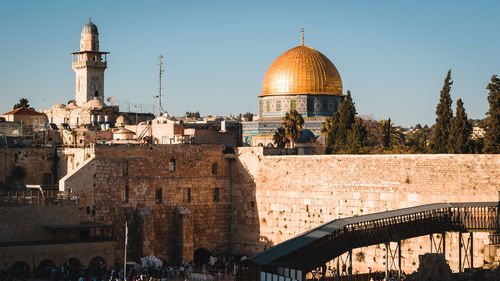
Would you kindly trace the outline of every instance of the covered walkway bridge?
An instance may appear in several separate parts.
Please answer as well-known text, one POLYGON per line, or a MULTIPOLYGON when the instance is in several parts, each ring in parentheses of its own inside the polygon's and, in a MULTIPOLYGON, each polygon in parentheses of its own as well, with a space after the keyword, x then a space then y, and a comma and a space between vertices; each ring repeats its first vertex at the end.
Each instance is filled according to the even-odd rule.
POLYGON ((476 202, 472 203, 442 203, 426 205, 335 220, 331 221, 289 240, 285 241, 238 264, 237 269, 237 280, 282 281, 305 280, 306 273, 318 270, 321 276, 325 277, 326 263, 346 253, 348 254, 342 265, 344 270, 340 270, 339 259, 337 259, 337 275, 344 273, 352 279, 352 249, 384 243, 388 247, 386 257, 386 275, 388 274, 389 264, 393 265, 399 276, 401 271, 401 240, 427 235, 431 236, 431 243, 437 252, 445 252, 444 234, 436 244, 433 233, 443 234, 447 232, 459 232, 459 262, 460 272, 466 266, 472 267, 473 232, 491 232, 496 233, 500 231, 499 220, 499 202, 476 202), (398 242, 395 250, 390 249, 390 242, 398 242))

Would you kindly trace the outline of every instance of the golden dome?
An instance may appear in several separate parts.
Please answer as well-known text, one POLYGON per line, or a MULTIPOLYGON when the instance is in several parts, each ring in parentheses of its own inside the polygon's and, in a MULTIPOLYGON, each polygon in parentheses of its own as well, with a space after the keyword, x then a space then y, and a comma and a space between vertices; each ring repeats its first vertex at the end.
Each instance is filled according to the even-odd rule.
POLYGON ((332 62, 324 55, 318 51, 307 46, 302 45, 291 49, 284 53, 275 60, 269 68, 264 78, 262 96, 277 95, 300 94, 327 95, 333 95, 342 96, 342 82, 338 71, 332 62))

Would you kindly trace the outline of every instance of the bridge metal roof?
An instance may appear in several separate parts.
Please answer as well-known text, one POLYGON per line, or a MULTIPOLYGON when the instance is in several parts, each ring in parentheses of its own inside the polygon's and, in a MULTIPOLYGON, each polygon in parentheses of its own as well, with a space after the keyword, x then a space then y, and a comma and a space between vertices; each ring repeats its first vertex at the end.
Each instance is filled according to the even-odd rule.
POLYGON ((469 203, 440 203, 424 205, 376 213, 346 218, 338 219, 331 221, 305 232, 300 235, 276 245, 268 249, 249 258, 248 261, 261 265, 269 265, 274 263, 278 260, 282 259, 295 253, 311 244, 320 240, 333 233, 343 229, 351 225, 391 219, 417 214, 423 214, 433 212, 447 211, 451 208, 489 207, 497 207, 499 202, 471 202, 469 203))

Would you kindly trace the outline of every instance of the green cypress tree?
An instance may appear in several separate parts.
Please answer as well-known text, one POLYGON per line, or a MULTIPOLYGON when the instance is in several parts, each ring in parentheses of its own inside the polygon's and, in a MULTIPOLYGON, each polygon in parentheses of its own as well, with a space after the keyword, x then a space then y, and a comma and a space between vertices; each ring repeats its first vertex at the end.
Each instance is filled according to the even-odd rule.
POLYGON ((491 83, 488 84, 487 89, 489 90, 488 101, 490 106, 489 110, 486 114, 488 115, 487 120, 486 132, 485 137, 485 153, 500 153, 500 79, 494 74, 491 79, 491 83))
POLYGON ((352 125, 350 129, 347 133, 346 142, 345 147, 340 151, 345 153, 354 154, 362 153, 366 145, 367 136, 367 132, 360 117, 355 117, 355 121, 352 125))
POLYGON ((461 99, 458 99, 457 102, 455 117, 452 118, 450 130, 448 149, 448 153, 469 153, 471 148, 470 143, 470 138, 472 131, 472 124, 468 119, 464 107, 464 105, 461 99))
MULTIPOLYGON (((345 98, 338 110, 332 118, 326 120, 322 127, 322 131, 326 133, 326 153, 358 153, 356 152, 351 152, 356 150, 349 147, 348 135, 350 130, 357 129, 361 130, 362 122, 356 126, 352 127, 356 120, 356 113, 355 105, 352 99, 351 92, 348 90, 345 98)), ((363 136, 362 132, 352 132, 350 136, 351 140, 357 136, 363 136)), ((365 130, 363 142, 361 139, 358 143, 365 144, 366 136, 366 130, 365 130)), ((353 144, 355 147, 357 144, 353 144)))
POLYGON ((440 94, 440 101, 437 106, 436 111, 436 122, 433 129, 433 134, 431 140, 431 150, 435 153, 446 153, 449 151, 447 149, 449 141, 448 141, 450 129, 451 121, 453 114, 451 107, 452 101, 450 95, 451 85, 454 83, 451 80, 451 69, 450 69, 444 81, 444 84, 440 94))

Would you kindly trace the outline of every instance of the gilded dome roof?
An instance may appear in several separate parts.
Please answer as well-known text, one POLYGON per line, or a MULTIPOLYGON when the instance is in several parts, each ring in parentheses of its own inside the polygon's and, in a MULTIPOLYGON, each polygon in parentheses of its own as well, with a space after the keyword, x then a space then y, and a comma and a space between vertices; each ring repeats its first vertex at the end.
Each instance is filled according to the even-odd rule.
POLYGON ((329 95, 342 95, 342 83, 340 75, 333 63, 324 55, 318 51, 307 46, 302 45, 291 49, 284 53, 275 60, 269 68, 264 78, 262 96, 277 95, 300 94, 329 95))

